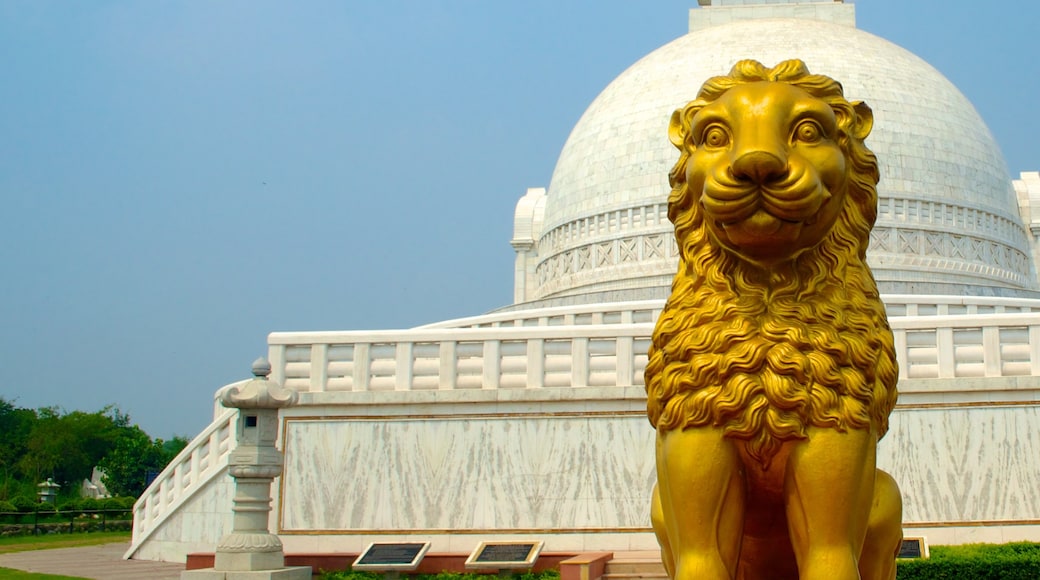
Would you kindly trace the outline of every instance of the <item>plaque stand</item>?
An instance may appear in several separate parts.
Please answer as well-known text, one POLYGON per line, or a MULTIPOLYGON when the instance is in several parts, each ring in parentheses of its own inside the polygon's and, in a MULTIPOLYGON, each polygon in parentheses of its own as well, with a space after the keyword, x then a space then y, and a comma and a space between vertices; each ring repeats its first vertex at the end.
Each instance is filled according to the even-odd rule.
POLYGON ((485 542, 480 543, 466 560, 465 567, 469 570, 497 570, 498 578, 505 580, 511 577, 514 572, 533 569, 543 546, 543 541, 527 542, 485 542))

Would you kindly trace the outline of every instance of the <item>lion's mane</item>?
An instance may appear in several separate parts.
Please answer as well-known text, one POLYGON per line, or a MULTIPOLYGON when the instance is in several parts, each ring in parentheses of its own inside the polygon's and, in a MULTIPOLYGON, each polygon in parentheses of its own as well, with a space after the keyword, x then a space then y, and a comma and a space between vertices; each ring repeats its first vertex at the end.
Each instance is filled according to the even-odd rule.
POLYGON ((649 420, 659 432, 698 426, 719 427, 730 437, 745 440, 749 455, 766 465, 785 441, 806 438, 807 426, 837 429, 874 429, 880 438, 888 429, 888 416, 896 401, 897 366, 892 337, 875 282, 864 258, 876 216, 878 169, 876 158, 857 134, 857 110, 844 98, 841 84, 825 76, 810 74, 801 61, 786 61, 769 70, 756 61, 740 61, 728 76, 712 78, 704 84, 696 99, 675 113, 671 129, 681 155, 669 175, 671 187, 668 211, 680 249, 680 264, 669 298, 655 328, 645 373, 649 420), (694 149, 687 136, 692 116, 731 87, 757 81, 776 81, 791 84, 828 103, 838 118, 838 142, 846 158, 849 176, 844 206, 833 228, 820 243, 785 263, 765 269, 720 246, 705 229, 703 210, 686 183, 686 166, 694 149))

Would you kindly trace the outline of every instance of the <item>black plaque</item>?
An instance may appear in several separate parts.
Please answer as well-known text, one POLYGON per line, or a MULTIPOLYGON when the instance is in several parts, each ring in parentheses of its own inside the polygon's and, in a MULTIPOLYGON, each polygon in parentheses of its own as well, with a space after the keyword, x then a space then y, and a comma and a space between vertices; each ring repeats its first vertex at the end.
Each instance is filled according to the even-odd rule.
POLYGON ((899 553, 897 557, 901 559, 907 559, 928 558, 928 552, 924 537, 911 537, 909 538, 904 538, 901 545, 899 553))
POLYGON ((372 543, 355 561, 351 567, 361 570, 415 570, 431 544, 427 543, 372 543))
POLYGON ((466 567, 471 569, 512 568, 532 568, 541 550, 542 541, 536 542, 482 542, 469 557, 466 563, 466 567))
POLYGON ((484 548, 475 558, 475 562, 527 562, 530 553, 536 545, 532 543, 512 543, 510 544, 486 544, 484 548))

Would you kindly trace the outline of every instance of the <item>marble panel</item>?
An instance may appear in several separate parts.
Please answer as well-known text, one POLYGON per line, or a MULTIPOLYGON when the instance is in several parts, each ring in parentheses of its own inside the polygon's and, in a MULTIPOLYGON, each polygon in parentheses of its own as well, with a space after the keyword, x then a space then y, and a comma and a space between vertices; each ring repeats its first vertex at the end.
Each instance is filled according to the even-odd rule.
POLYGON ((653 433, 642 414, 608 414, 589 416, 577 414, 545 416, 439 416, 417 419, 402 417, 287 420, 285 441, 286 467, 283 475, 280 530, 284 532, 354 530, 497 530, 502 532, 534 530, 584 530, 645 528, 649 517, 648 499, 654 476, 652 446, 653 433))
POLYGON ((890 431, 879 447, 878 463, 895 477, 904 494, 904 521, 909 523, 1000 522, 1039 522, 1040 516, 1040 405, 980 405, 964 407, 898 409, 892 414, 890 431))

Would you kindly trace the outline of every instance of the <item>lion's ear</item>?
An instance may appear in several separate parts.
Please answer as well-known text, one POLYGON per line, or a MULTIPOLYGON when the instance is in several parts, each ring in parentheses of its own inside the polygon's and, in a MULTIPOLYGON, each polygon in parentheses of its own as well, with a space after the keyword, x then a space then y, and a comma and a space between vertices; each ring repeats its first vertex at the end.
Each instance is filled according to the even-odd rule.
POLYGON ((851 103, 856 113, 856 122, 853 128, 853 136, 859 140, 863 140, 868 136, 872 129, 874 120, 872 110, 866 103, 861 101, 851 103))
POLYGON ((683 149, 688 130, 683 124, 683 114, 686 109, 679 109, 672 113, 669 125, 669 138, 672 144, 678 148, 683 149))

